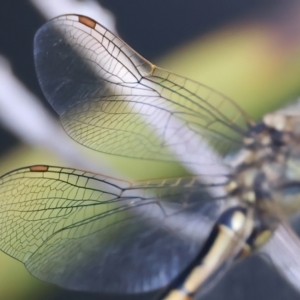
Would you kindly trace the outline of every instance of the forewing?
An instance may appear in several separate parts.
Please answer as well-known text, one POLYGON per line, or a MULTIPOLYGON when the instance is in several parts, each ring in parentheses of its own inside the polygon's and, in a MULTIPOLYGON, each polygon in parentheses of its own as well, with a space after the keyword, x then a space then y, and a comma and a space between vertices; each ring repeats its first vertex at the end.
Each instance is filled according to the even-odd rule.
POLYGON ((0 247, 2 251, 23 262, 33 275, 43 280, 71 289, 95 292, 126 293, 146 292, 165 286, 177 276, 198 253, 215 220, 223 209, 224 198, 212 198, 206 190, 216 188, 213 184, 208 187, 198 183, 195 178, 182 178, 145 182, 134 184, 103 176, 72 169, 44 166, 31 166, 14 171, 0 177, 0 247))
MULTIPOLYGON (((54 19, 45 24, 36 34, 34 46, 35 50, 34 54, 37 73, 42 90, 50 103, 59 115, 67 133, 78 142, 97 151, 123 156, 144 159, 180 162, 184 164, 204 166, 219 164, 219 155, 223 156, 238 148, 242 137, 250 122, 247 117, 236 104, 221 94, 201 84, 158 68, 143 58, 121 40, 105 28, 89 18, 76 15, 65 15, 54 19)), ((210 173, 219 174, 219 170, 210 173)))

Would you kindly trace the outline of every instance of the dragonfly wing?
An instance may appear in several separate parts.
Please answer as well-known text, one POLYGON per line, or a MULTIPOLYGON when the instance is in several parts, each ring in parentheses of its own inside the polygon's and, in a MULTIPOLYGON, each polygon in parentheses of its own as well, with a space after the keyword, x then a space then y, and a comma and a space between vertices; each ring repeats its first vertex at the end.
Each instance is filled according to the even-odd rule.
POLYGON ((213 199, 206 191, 206 187, 200 184, 193 178, 181 178, 158 181, 152 181, 134 184, 104 176, 66 168, 43 166, 33 166, 10 172, 0 178, 0 247, 2 251, 23 262, 31 273, 38 278, 71 289, 94 292, 113 293, 134 293, 152 291, 167 285, 194 259, 210 231, 216 218, 224 208, 224 197, 213 199))
POLYGON ((259 254, 275 267, 284 278, 300 293, 300 262, 299 258, 300 248, 300 243, 299 238, 292 229, 289 224, 282 222, 276 230, 273 236, 270 240, 260 251, 259 254))
MULTIPOLYGON (((209 166, 220 164, 219 155, 224 156, 239 147, 241 139, 250 121, 237 105, 223 95, 205 86, 157 67, 143 58, 124 42, 98 23, 86 17, 75 15, 66 15, 51 20, 42 27, 35 36, 34 53, 36 68, 41 87, 49 102, 60 116, 64 128, 71 137, 80 143, 97 151, 133 158, 180 162, 187 165, 209 166)), ((211 167, 211 173, 220 174, 219 170, 214 171, 211 167)))

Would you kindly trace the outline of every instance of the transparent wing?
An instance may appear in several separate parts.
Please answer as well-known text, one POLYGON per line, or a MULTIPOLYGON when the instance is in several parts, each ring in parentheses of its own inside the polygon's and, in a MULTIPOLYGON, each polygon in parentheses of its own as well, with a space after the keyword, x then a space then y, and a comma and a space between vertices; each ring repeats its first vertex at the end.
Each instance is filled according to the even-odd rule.
POLYGON ((169 161, 178 161, 185 164, 208 165, 219 163, 219 154, 225 155, 238 147, 250 121, 236 104, 221 94, 205 86, 157 67, 143 58, 120 39, 98 23, 86 17, 75 15, 64 15, 50 21, 40 28, 35 37, 34 54, 37 73, 42 90, 50 103, 60 116, 65 129, 70 136, 80 143, 97 151, 134 158, 169 161))
POLYGON ((126 293, 146 292, 165 286, 181 272, 199 252, 216 219, 224 208, 224 198, 211 198, 206 189, 214 190, 215 185, 205 186, 197 182, 195 178, 179 178, 145 182, 134 184, 112 178, 72 169, 44 166, 31 166, 8 173, 0 178, 0 247, 2 251, 23 262, 30 272, 38 278, 72 289, 95 292, 126 293))
POLYGON ((282 222, 278 227, 270 240, 259 252, 259 254, 275 267, 283 277, 289 283, 300 293, 300 259, 299 261, 300 253, 300 243, 299 238, 292 229, 288 223, 282 222))

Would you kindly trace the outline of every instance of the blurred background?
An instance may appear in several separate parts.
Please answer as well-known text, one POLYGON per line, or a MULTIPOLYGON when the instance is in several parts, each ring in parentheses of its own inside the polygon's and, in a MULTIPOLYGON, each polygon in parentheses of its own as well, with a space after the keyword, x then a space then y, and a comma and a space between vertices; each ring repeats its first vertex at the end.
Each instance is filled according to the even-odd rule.
MULTIPOLYGON (((88 15, 120 35, 123 39, 143 56, 158 65, 212 87, 233 99, 256 121, 264 114, 296 99, 300 94, 300 1, 268 0, 196 0, 185 1, 159 0, 144 1, 132 0, 123 1, 113 0, 94 1, 74 0, 33 0, 29 1, 1 0, 0 6, 0 174, 21 166, 33 164, 49 164, 80 167, 102 173, 115 174, 116 169, 132 178, 146 178, 184 174, 182 169, 170 169, 153 164, 149 165, 145 174, 144 167, 128 168, 121 166, 120 160, 102 157, 95 162, 85 156, 86 152, 70 140, 61 129, 56 117, 41 92, 35 74, 33 58, 33 38, 36 31, 46 20, 64 13, 75 13, 88 15)), ((300 297, 275 271, 260 260, 254 257, 236 266, 211 293, 202 297, 207 300, 220 299, 300 299, 300 297)), ((65 291, 34 279, 26 270, 22 264, 0 252, 0 299, 105 299, 96 295, 65 291)))

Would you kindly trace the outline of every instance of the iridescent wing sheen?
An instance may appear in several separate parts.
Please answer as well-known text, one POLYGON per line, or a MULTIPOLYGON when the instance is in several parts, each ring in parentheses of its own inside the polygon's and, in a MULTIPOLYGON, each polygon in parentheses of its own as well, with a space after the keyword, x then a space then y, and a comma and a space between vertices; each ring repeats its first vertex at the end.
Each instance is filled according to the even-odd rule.
POLYGON ((67 168, 44 166, 32 166, 13 171, 0 177, 0 250, 23 262, 29 271, 38 278, 71 289, 94 292, 113 293, 135 293, 156 290, 169 284, 195 257, 199 252, 216 219, 224 208, 225 197, 211 198, 207 192, 208 187, 211 191, 219 186, 198 183, 195 177, 168 179, 144 182, 132 183, 100 175, 67 168))
POLYGON ((78 142, 97 151, 133 158, 180 162, 184 164, 206 166, 219 163, 219 154, 223 156, 238 148, 250 121, 241 109, 232 101, 221 94, 205 86, 157 67, 139 55, 124 42, 98 23, 86 17, 75 15, 64 15, 50 21, 40 28, 35 37, 34 48, 35 63, 39 81, 45 96, 61 118, 62 124, 69 135, 78 142))

